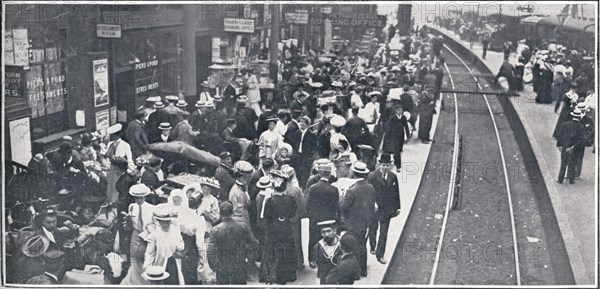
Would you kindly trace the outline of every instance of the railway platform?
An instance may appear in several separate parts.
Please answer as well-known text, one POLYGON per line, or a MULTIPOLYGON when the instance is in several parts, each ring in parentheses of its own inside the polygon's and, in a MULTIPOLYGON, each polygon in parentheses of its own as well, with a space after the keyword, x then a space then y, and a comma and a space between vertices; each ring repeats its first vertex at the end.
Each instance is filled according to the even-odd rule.
MULTIPOLYGON (((552 208, 540 208, 540 210, 554 210, 565 245, 575 280, 577 285, 589 285, 594 283, 597 262, 596 257, 595 241, 597 232, 595 224, 597 217, 597 169, 595 165, 596 154, 592 152, 592 148, 586 148, 581 177, 575 184, 557 184, 560 161, 560 152, 556 146, 556 142, 552 135, 559 114, 554 112, 554 104, 539 104, 535 102, 535 95, 531 85, 525 85, 524 91, 517 97, 508 97, 511 104, 523 125, 537 163, 542 174, 540 179, 544 182, 551 200, 552 208)), ((444 34, 445 42, 452 41, 458 47, 471 51, 480 63, 486 66, 492 74, 496 74, 503 62, 503 52, 488 51, 485 59, 481 59, 482 51, 481 43, 475 43, 471 49, 469 43, 460 39, 455 33, 444 28, 428 24, 438 34, 444 34)), ((512 53, 508 61, 514 65, 517 61, 517 55, 512 53)))

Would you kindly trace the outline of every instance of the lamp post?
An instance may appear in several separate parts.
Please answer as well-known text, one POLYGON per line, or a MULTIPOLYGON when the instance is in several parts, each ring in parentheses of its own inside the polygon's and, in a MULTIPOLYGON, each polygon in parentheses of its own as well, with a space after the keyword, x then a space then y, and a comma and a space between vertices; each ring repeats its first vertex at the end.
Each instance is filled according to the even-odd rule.
POLYGON ((332 13, 333 7, 329 6, 323 6, 325 7, 321 7, 321 11, 325 16, 325 18, 323 22, 324 26, 324 46, 323 44, 324 51, 328 52, 331 50, 332 46, 332 22, 329 16, 332 13))

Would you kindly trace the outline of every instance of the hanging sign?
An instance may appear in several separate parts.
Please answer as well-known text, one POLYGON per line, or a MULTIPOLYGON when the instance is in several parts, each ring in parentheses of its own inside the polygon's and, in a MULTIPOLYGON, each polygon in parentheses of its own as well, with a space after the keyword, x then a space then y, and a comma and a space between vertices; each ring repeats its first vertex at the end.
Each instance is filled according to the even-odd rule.
POLYGON ((253 33, 254 31, 254 20, 250 19, 230 18, 224 18, 224 31, 228 32, 249 33, 253 33))

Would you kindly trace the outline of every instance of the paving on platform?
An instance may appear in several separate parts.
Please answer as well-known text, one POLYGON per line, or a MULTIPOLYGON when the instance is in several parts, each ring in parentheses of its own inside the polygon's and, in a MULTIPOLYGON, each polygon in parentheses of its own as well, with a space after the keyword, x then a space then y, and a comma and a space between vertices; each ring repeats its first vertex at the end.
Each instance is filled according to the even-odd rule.
MULTIPOLYGON (((531 85, 526 85, 524 90, 519 97, 508 97, 524 127, 541 171, 544 182, 548 191, 565 244, 575 279, 577 285, 594 284, 597 261, 596 256, 596 230, 595 221, 597 217, 597 199, 596 195, 597 181, 596 153, 592 153, 592 148, 586 148, 583 163, 581 179, 571 186, 566 180, 563 184, 556 183, 560 166, 560 152, 552 135, 558 119, 558 113, 554 113, 554 104, 539 104, 535 102, 535 95, 531 85)), ((461 45, 466 49, 472 50, 493 74, 497 73, 503 62, 503 52, 487 51, 486 59, 482 59, 482 47, 480 43, 473 44, 473 48, 469 48, 469 43, 460 39, 454 32, 441 27, 435 26, 437 30, 461 45)), ((512 53, 508 61, 514 65, 517 61, 517 55, 512 53)))
MULTIPOLYGON (((381 284, 385 275, 396 246, 398 242, 415 199, 425 168, 431 147, 431 143, 427 144, 423 144, 417 137, 418 131, 413 131, 413 137, 404 145, 402 157, 402 172, 397 174, 399 181, 401 212, 397 217, 391 219, 384 257, 388 262, 384 264, 379 263, 374 255, 367 253, 367 277, 363 277, 354 283, 354 285, 364 286, 381 284)), ((301 285, 310 286, 319 285, 319 281, 316 269, 313 269, 308 266, 308 219, 302 219, 302 220, 302 247, 304 255, 304 269, 297 274, 297 281, 285 284, 288 285, 301 285)), ((431 139, 434 140, 439 114, 434 114, 431 132, 431 139)), ((258 279, 255 278, 247 283, 250 285, 259 285, 258 279)), ((438 100, 436 109, 439 113, 441 103, 438 100)))

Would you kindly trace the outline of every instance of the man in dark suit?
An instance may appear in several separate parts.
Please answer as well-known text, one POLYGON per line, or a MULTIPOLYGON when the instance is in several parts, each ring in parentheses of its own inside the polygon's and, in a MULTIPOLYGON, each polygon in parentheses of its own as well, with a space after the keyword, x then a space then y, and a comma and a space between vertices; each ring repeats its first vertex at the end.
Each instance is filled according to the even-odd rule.
POLYGON ((225 201, 219 204, 222 222, 215 226, 209 231, 210 241, 207 247, 207 256, 210 267, 216 272, 217 283, 223 285, 231 284, 238 285, 242 285, 246 284, 246 262, 245 260, 247 255, 246 248, 257 246, 259 243, 252 233, 249 226, 243 222, 238 222, 232 219, 233 211, 233 206, 230 201, 225 201))
POLYGON ((585 147, 584 136, 584 127, 581 123, 580 120, 583 114, 579 109, 575 109, 571 114, 572 120, 566 122, 561 125, 557 139, 557 147, 561 147, 561 163, 557 182, 562 183, 565 177, 565 173, 567 170, 567 177, 569 180, 569 184, 574 184, 575 182, 577 160, 575 152, 585 147))
POLYGON ((159 125, 159 129, 161 133, 154 139, 150 140, 151 143, 164 143, 174 141, 176 140, 171 136, 172 127, 170 123, 168 122, 164 122, 159 125))
POLYGON ((158 128, 161 123, 170 121, 169 115, 163 109, 165 106, 162 101, 158 101, 153 105, 156 111, 152 113, 148 116, 148 120, 146 124, 147 135, 147 139, 150 140, 156 139, 160 135, 160 131, 158 128))
POLYGON ((147 152, 146 146, 149 144, 148 140, 144 121, 145 117, 145 108, 142 106, 137 109, 134 115, 135 119, 129 123, 127 127, 125 132, 126 140, 130 145, 133 159, 135 159, 141 155, 147 152))
POLYGON ((247 100, 246 96, 242 95, 238 101, 238 106, 236 110, 234 118, 237 125, 233 132, 236 136, 241 138, 245 138, 249 140, 253 140, 257 138, 256 128, 254 124, 258 117, 252 119, 251 115, 256 113, 251 109, 248 110, 246 106, 247 100), (249 115, 249 117, 246 116, 249 115))
POLYGON ((405 141, 405 136, 411 137, 411 131, 408 125, 408 121, 404 115, 401 105, 396 105, 396 112, 387 122, 384 130, 383 151, 394 155, 394 163, 398 172, 402 171, 401 170, 401 154, 403 150, 403 146, 405 141))
POLYGON ((367 277, 367 263, 366 240, 367 231, 373 220, 375 212, 375 189, 367 180, 369 171, 365 163, 358 161, 353 163, 351 169, 353 173, 353 179, 357 180, 343 195, 340 204, 340 209, 343 225, 349 233, 357 238, 358 246, 357 258, 359 262, 362 277, 367 277))
POLYGON ((360 268, 357 258, 353 249, 357 247, 357 240, 353 235, 346 233, 340 239, 340 248, 342 252, 337 265, 330 271, 325 279, 325 284, 348 285, 354 284, 354 281, 359 278, 360 268))
POLYGON ((299 119, 301 117, 302 109, 301 107, 293 107, 291 113, 291 121, 287 124, 287 128, 286 132, 284 136, 284 142, 291 144, 292 144, 298 141, 295 138, 297 134, 296 133, 299 129, 300 128, 299 119))
MULTIPOLYGON (((316 223, 329 220, 338 220, 339 195, 338 190, 330 184, 329 180, 333 167, 333 163, 324 163, 318 165, 317 169, 321 180, 308 188, 306 206, 307 215, 309 219, 309 248, 313 248, 321 238, 319 229, 316 223)), ((314 250, 309 250, 309 264, 311 268, 316 268, 314 250)))
POLYGON ((159 173, 163 174, 161 170, 162 161, 160 158, 154 157, 149 162, 148 166, 146 166, 142 175, 140 182, 150 188, 154 193, 151 194, 146 197, 146 202, 150 204, 155 205, 161 203, 160 197, 155 193, 157 189, 159 189, 166 181, 161 181, 159 177, 158 178, 159 173))
POLYGON ((291 143, 294 151, 293 158, 293 167, 296 168, 296 173, 300 186, 304 187, 309 177, 311 168, 317 148, 317 136, 308 129, 310 125, 310 119, 306 116, 299 117, 299 129, 295 132, 295 136, 292 138, 296 142, 291 143))
POLYGON ((73 268, 77 265, 81 265, 76 258, 73 258, 75 253, 73 249, 66 248, 65 245, 79 236, 79 228, 69 220, 68 220, 61 224, 58 224, 58 213, 54 210, 50 209, 42 212, 34 218, 34 222, 37 228, 36 235, 40 235, 47 238, 50 242, 48 249, 48 251, 53 250, 61 251, 64 254, 66 250, 69 253, 64 260, 65 267, 69 270, 73 268))
POLYGON ((370 245, 370 253, 376 255, 378 262, 385 264, 384 256, 390 219, 398 215, 400 210, 400 201, 397 175, 389 171, 392 163, 391 155, 387 153, 383 153, 380 157, 379 161, 380 165, 378 170, 371 172, 368 177, 368 181, 375 189, 375 200, 378 208, 375 214, 375 217, 369 228, 368 236, 370 245), (377 232, 379 226, 379 238, 377 241, 377 232))
POLYGON ((370 143, 370 131, 366 123, 362 118, 358 117, 359 108, 355 106, 351 109, 352 115, 347 121, 342 130, 342 134, 345 135, 349 142, 353 152, 358 152, 357 144, 365 144, 370 143))

